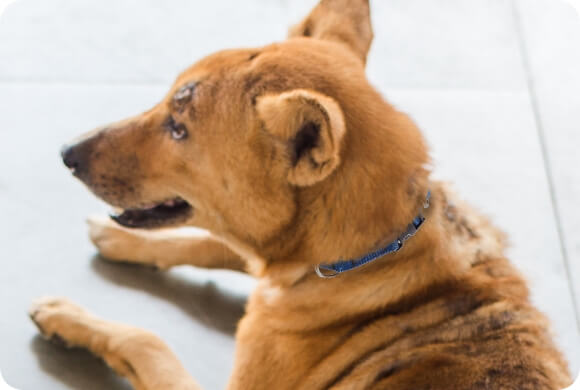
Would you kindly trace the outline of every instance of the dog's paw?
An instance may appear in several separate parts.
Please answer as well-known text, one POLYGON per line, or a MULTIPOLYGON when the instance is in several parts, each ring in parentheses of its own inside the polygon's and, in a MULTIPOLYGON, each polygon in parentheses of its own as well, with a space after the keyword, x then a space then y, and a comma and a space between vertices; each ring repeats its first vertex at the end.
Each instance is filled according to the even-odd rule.
POLYGON ((89 237, 102 256, 110 260, 118 261, 137 262, 142 261, 137 257, 142 245, 140 237, 120 226, 109 218, 104 216, 92 216, 87 219, 89 230, 89 237))
POLYGON ((83 309, 64 298, 58 298, 47 297, 36 300, 31 306, 29 312, 29 316, 38 329, 40 333, 44 338, 61 346, 70 347, 74 346, 72 340, 64 335, 67 332, 74 328, 73 324, 79 322, 83 317, 87 316, 87 312, 83 309))

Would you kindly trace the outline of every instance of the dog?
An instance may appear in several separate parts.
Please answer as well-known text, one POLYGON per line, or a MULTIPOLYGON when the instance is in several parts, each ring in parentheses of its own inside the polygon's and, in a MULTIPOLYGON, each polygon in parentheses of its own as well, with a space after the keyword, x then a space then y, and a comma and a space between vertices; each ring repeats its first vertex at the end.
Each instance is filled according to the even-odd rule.
MULTIPOLYGON (((531 305, 524 280, 504 256, 505 235, 456 195, 447 184, 432 180, 426 142, 411 119, 388 104, 365 78, 365 62, 373 37, 368 0, 322 0, 302 22, 291 29, 286 41, 255 49, 229 50, 210 55, 182 73, 161 103, 141 115, 92 131, 62 148, 64 164, 96 195, 119 210, 112 218, 90 219, 90 237, 103 256, 114 261, 129 261, 165 269, 178 265, 229 269, 252 274, 258 281, 237 328, 235 364, 228 389, 559 389, 571 383, 566 363, 551 339, 547 319, 531 305), (208 234, 191 238, 174 236, 167 228, 189 225, 204 229, 208 234)), ((200 388, 165 344, 153 334, 131 326, 108 322, 61 298, 43 298, 33 305, 29 313, 43 336, 92 351, 139 390, 187 390, 200 388)))

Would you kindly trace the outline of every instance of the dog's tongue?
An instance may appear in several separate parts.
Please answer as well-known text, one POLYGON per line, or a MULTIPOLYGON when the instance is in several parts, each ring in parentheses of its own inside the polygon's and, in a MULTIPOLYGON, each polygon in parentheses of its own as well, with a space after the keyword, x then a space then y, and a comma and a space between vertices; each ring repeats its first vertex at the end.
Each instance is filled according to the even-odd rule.
POLYGON ((173 207, 177 204, 177 200, 175 199, 171 199, 173 200, 164 201, 162 205, 169 207, 173 207))

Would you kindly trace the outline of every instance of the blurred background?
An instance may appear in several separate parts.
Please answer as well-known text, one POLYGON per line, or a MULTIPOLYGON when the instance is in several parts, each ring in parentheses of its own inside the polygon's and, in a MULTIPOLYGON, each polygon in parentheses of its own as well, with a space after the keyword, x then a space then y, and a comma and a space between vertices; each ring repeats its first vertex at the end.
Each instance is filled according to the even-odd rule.
MULTIPOLYGON (((284 39, 288 26, 301 20, 317 0, 194 1, 190 0, 20 0, 9 6, 0 21, 0 324, 0 367, 7 382, 19 389, 129 389, 128 385, 87 353, 65 351, 42 341, 25 313, 32 299, 44 295, 64 295, 106 318, 150 329, 168 343, 205 389, 221 389, 227 381, 233 359, 235 326, 254 282, 248 277, 229 272, 183 268, 164 273, 136 267, 109 264, 99 259, 89 241, 84 220, 88 214, 108 211, 61 164, 58 151, 62 143, 91 128, 146 110, 160 100, 178 72, 205 55, 224 48, 258 46, 284 39)), ((579 301, 580 297, 580 176, 578 172, 580 137, 580 25, 576 14, 566 2, 550 0, 371 0, 375 37, 368 64, 368 77, 387 99, 416 119, 431 145, 436 177, 454 182, 459 192, 508 232, 512 245, 508 254, 529 281, 534 302, 550 317, 558 344, 565 353, 574 374, 580 369, 579 301)))

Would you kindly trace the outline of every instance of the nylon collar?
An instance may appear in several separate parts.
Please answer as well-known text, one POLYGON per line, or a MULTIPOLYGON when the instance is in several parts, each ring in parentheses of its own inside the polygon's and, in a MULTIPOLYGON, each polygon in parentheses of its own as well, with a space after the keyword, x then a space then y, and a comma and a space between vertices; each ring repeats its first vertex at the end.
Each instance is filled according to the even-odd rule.
MULTIPOLYGON (((337 276, 342 273, 361 267, 381 257, 401 250, 405 242, 415 235, 426 219, 422 210, 412 221, 404 232, 396 239, 384 247, 375 251, 358 258, 349 260, 341 260, 337 262, 329 264, 320 264, 315 266, 315 271, 320 278, 332 278, 337 276)), ((427 209, 430 204, 431 192, 428 191, 425 202, 422 209, 427 209)))

